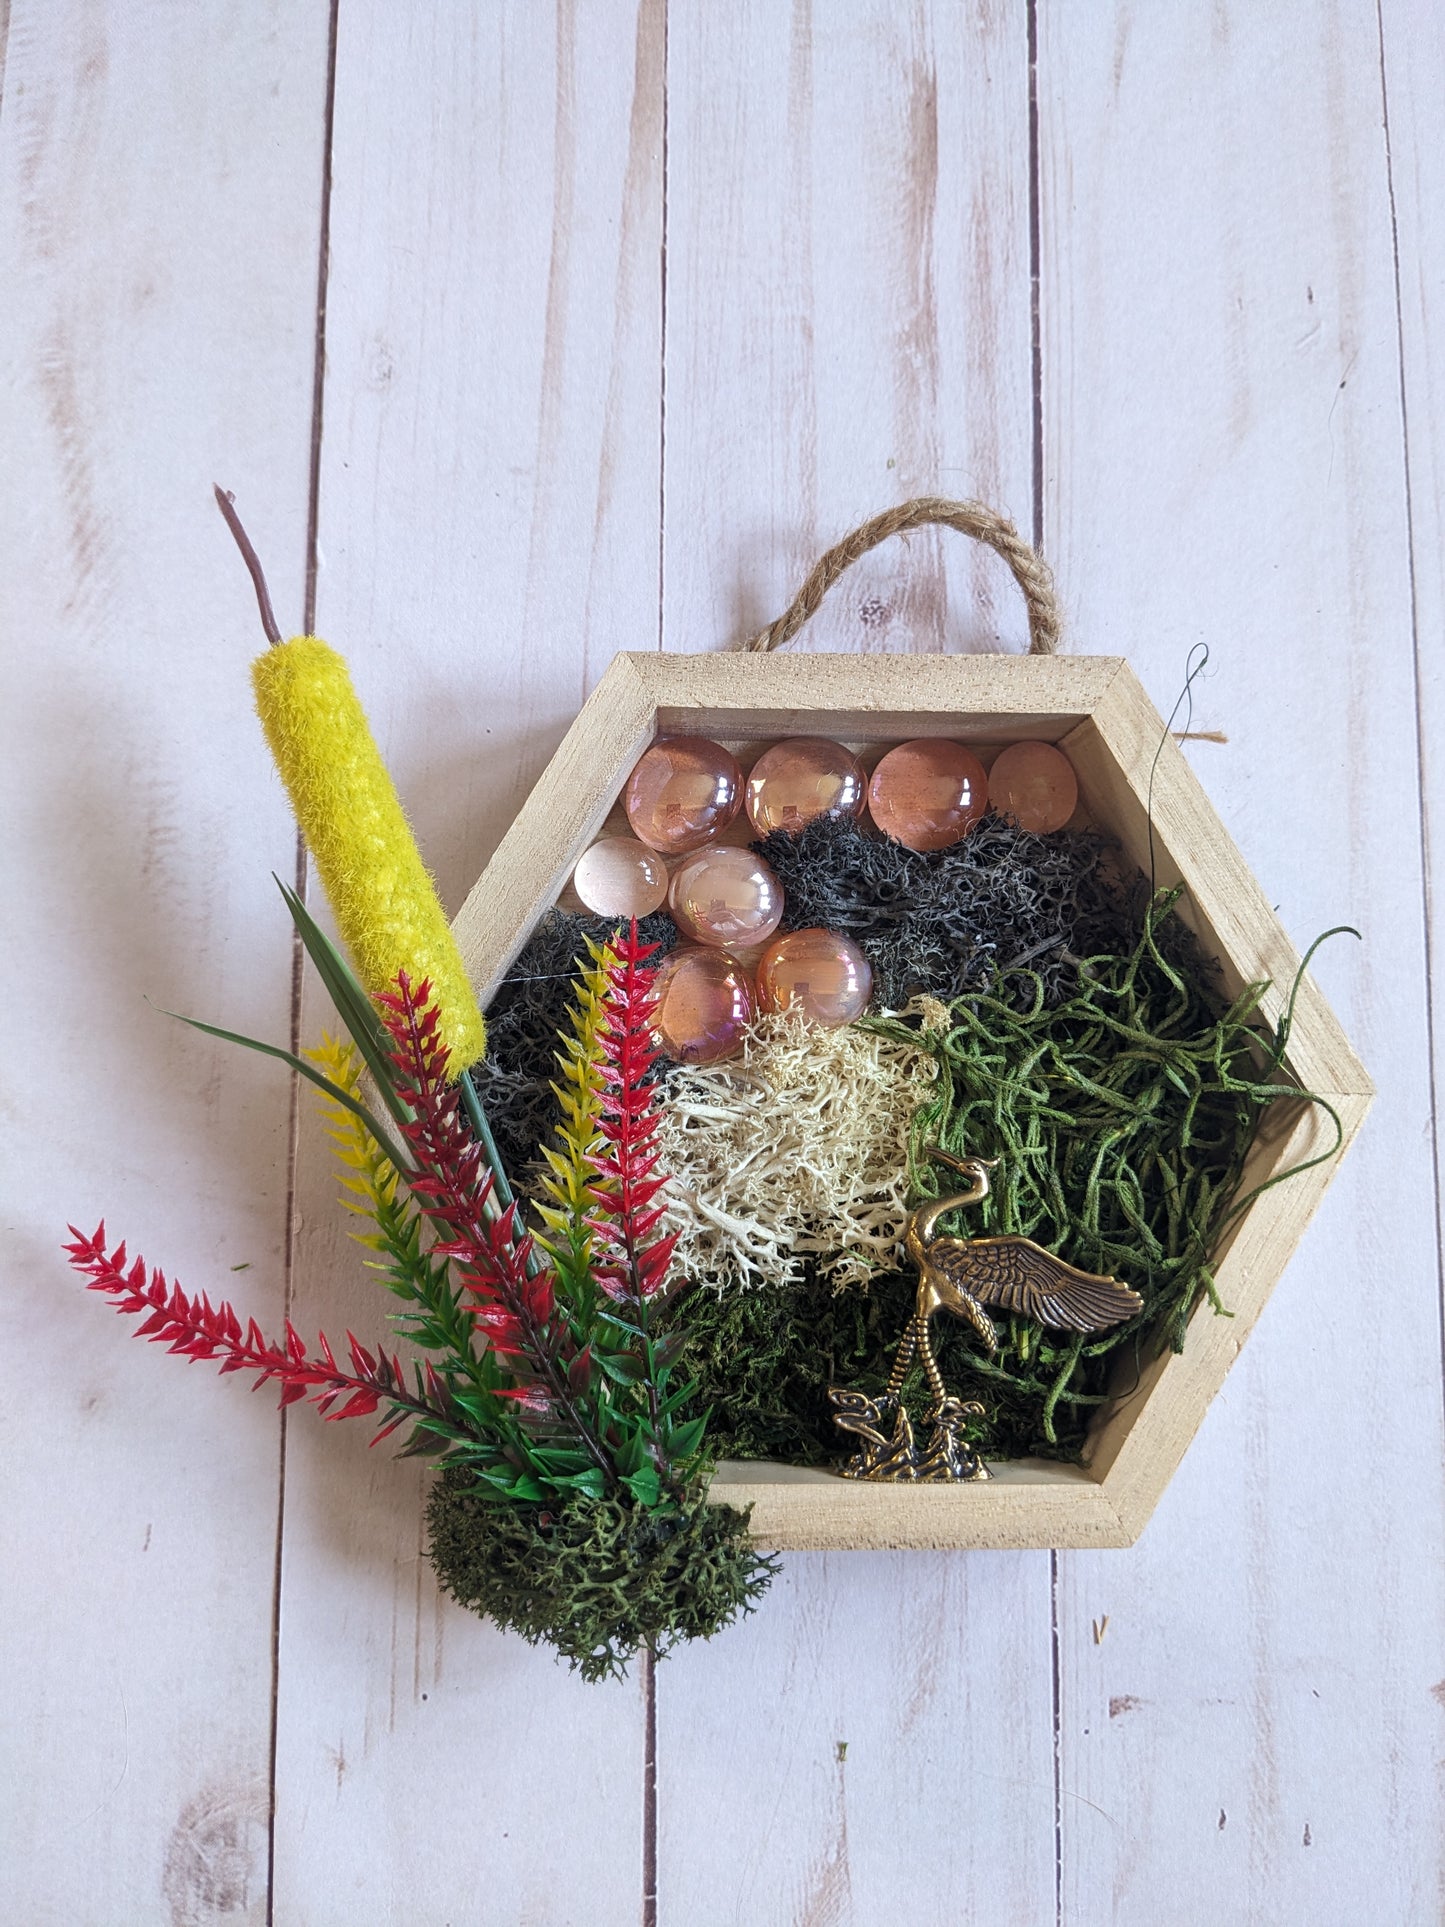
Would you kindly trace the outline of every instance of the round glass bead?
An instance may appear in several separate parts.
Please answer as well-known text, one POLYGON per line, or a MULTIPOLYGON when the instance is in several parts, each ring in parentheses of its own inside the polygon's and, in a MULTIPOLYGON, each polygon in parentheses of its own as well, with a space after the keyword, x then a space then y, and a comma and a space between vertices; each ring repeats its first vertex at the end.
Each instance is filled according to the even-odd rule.
POLYGON ((1077 777, 1067 757, 1054 746, 1040 741, 1026 741, 1009 746, 996 757, 989 774, 989 794, 995 809, 1027 831, 1046 832, 1062 828, 1073 815, 1078 799, 1077 777))
POLYGON ((828 739, 804 737, 786 740, 765 751, 752 768, 746 784, 746 807, 751 822, 761 836, 775 830, 798 831, 819 815, 860 816, 865 802, 866 776, 860 761, 844 746, 828 739))
POLYGON ((736 1053, 755 1010, 750 975, 742 964, 718 949, 682 947, 667 954, 653 979, 656 1008, 653 1021, 663 1051, 682 1063, 708 1064, 736 1053))
POLYGON ((867 794, 872 821, 882 832, 915 851, 934 851, 957 843, 986 812, 989 780, 979 759, 963 745, 947 739, 931 738, 908 741, 887 752, 875 767, 867 794))
POLYGON ((641 918, 658 909, 667 897, 669 881, 665 863, 657 853, 639 840, 621 836, 604 838, 593 845, 581 856, 573 874, 573 886, 579 899, 589 911, 601 917, 641 918))
POLYGON ((667 737, 649 747, 629 777, 624 796, 625 811, 634 834, 651 848, 668 854, 682 854, 709 842, 736 817, 742 801, 742 778, 738 762, 725 747, 701 737, 667 737))
POLYGON ((708 945, 742 947, 760 944, 772 936, 783 916, 784 900, 782 888, 768 864, 746 848, 723 846, 704 848, 684 858, 672 875, 669 893, 670 910, 683 936, 708 945))
POLYGON ((758 965, 757 984, 759 1007, 768 1012, 793 1011, 825 1027, 845 1024, 864 1014, 872 989, 872 968, 860 948, 847 936, 819 928, 811 928, 788 933, 769 946, 758 965))

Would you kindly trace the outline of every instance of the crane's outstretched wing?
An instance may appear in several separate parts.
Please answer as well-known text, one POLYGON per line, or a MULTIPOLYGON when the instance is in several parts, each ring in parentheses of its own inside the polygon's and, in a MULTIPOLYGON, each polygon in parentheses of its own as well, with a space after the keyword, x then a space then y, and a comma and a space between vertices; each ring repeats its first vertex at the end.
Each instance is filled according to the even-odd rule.
POLYGON ((1004 1236, 971 1240, 939 1238, 929 1246, 929 1257, 950 1280, 983 1304, 1059 1329, 1086 1332, 1106 1329, 1139 1312, 1144 1304, 1139 1294, 1110 1277, 1082 1272, 1025 1237, 1004 1236))

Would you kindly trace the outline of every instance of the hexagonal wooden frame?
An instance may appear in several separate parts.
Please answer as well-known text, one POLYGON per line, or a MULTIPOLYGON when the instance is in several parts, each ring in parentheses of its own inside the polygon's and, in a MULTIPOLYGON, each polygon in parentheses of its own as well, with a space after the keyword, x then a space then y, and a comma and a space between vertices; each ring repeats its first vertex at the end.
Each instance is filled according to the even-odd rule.
MULTIPOLYGON (((1186 883, 1182 911, 1224 967, 1228 991, 1268 978, 1263 1017, 1274 1022, 1300 960, 1194 774, 1122 657, 621 654, 609 666, 460 912, 454 928, 484 1003, 604 822, 639 755, 657 735, 693 732, 755 750, 783 736, 813 733, 864 745, 934 734, 992 744, 1023 739, 1056 740, 1072 759, 1088 815, 1113 829, 1142 870, 1149 871, 1148 801, 1152 779, 1155 874, 1160 885, 1186 883)), ((1339 1164, 1335 1158, 1259 1196, 1229 1231, 1216 1255, 1218 1286, 1232 1318, 1197 1312, 1183 1353, 1160 1356, 1099 1419, 1084 1467, 1032 1460, 999 1463, 989 1484, 911 1487, 849 1482, 822 1470, 724 1461, 713 1479, 712 1497, 752 1507, 756 1539, 774 1548, 987 1547, 1036 1548, 1131 1545, 1143 1528, 1339 1164)), ((1372 1084, 1319 990, 1306 977, 1298 996, 1285 1067, 1290 1078, 1333 1104, 1349 1146, 1370 1104, 1372 1084)), ((1277 1105, 1248 1158, 1244 1188, 1329 1147, 1333 1127, 1318 1106, 1277 1105)))

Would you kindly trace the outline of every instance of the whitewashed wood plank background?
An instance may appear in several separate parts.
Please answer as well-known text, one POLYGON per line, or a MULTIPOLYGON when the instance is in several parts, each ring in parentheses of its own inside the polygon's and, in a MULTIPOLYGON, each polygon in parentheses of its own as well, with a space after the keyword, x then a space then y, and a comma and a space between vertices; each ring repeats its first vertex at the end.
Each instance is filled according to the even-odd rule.
MULTIPOLYGON (((681 0, 400 9, 365 0, 314 8, 0 3, 0 311, 7 400, 0 575, 6 662, 7 1227, 2 1919, 19 1923, 841 1923, 912 1914, 988 1923, 1433 1923, 1445 1910, 1438 1767, 1445 1710, 1439 1271, 1430 988, 1442 988, 1441 357, 1445 255, 1437 133, 1445 32, 1427 0, 1238 5, 683 4, 681 0), (779 609, 817 548, 880 505, 923 490, 987 496, 1041 532, 1066 594, 1073 649, 1124 650, 1167 710, 1197 641, 1212 651, 1195 699, 1200 773, 1297 941, 1352 921, 1318 965, 1381 1089, 1374 1117, 1138 1549, 1115 1554, 796 1556, 753 1622, 620 1687, 594 1689, 438 1600, 419 1548, 420 1474, 131 1343, 55 1255, 64 1222, 101 1216, 187 1280, 310 1328, 365 1316, 314 1120, 266 1066, 166 1024, 143 997, 278 1037, 323 1017, 292 1005, 291 949, 266 871, 291 872, 295 839, 247 705, 252 611, 207 491, 233 485, 269 563, 284 627, 307 617, 347 653, 448 901, 457 904, 602 666, 617 647, 717 648, 779 609)), ((1022 615, 994 565, 919 538, 870 558, 814 625, 829 647, 1020 647, 1022 615)))

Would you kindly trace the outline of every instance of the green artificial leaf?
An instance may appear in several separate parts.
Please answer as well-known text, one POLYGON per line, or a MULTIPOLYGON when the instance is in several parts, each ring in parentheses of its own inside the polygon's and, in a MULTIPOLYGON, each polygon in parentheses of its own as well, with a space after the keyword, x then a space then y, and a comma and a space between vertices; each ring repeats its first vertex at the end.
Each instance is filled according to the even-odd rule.
POLYGON ((648 1338, 648 1333, 639 1326, 620 1317, 616 1313, 603 1309, 599 1309, 598 1316, 600 1322, 619 1329, 637 1340, 644 1341, 648 1338))
POLYGON ((669 1430, 668 1446, 669 1455, 679 1460, 686 1460, 692 1457, 701 1445, 706 1426, 706 1417, 699 1417, 669 1430))
POLYGON ((513 1475, 509 1483, 502 1484, 500 1489, 510 1498, 517 1500, 540 1501, 548 1496, 546 1487, 536 1479, 527 1474, 513 1475))
POLYGON ((280 1060, 354 1114, 364 1123, 390 1162, 404 1177, 411 1171, 408 1163, 391 1138, 388 1128, 379 1121, 371 1110, 290 1050, 174 1012, 162 1009, 162 1013, 204 1033, 280 1060))
POLYGON ((644 1374, 641 1362, 631 1353, 620 1353, 610 1354, 594 1350, 594 1359, 599 1368, 616 1383, 624 1385, 635 1385, 642 1381, 644 1374))
POLYGON ((593 1467, 572 1476, 555 1478, 552 1483, 559 1488, 569 1491, 575 1491, 594 1501, 602 1501, 606 1490, 604 1476, 600 1468, 593 1467))
POLYGON ((398 1449, 396 1456, 402 1458, 425 1456, 435 1456, 446 1451, 452 1441, 423 1423, 417 1423, 405 1445, 398 1449))
POLYGON ((671 1393, 662 1403, 659 1408, 659 1417, 668 1417, 689 1400, 698 1389, 698 1380, 692 1379, 671 1393))
POLYGON ((645 1506, 656 1506, 661 1496, 661 1486, 655 1466, 648 1464, 624 1478, 623 1483, 638 1501, 645 1506))
POLYGON ((389 1110, 400 1123, 410 1121, 411 1112, 397 1093, 388 1041, 378 1013, 342 953, 311 916, 299 895, 273 874, 305 948, 389 1110))
POLYGON ((685 1349, 687 1341, 686 1329, 680 1328, 652 1340, 654 1368, 660 1378, 675 1365, 685 1349))
POLYGON ((529 1457, 534 1467, 549 1476, 570 1476, 587 1468, 590 1462, 585 1454, 579 1450, 563 1447, 546 1447, 532 1446, 529 1451, 529 1457))
MULTIPOLYGON (((503 1212, 514 1202, 515 1195, 502 1162, 490 1125, 468 1069, 457 1080, 464 1110, 483 1151, 484 1158, 493 1175, 496 1199, 503 1212)), ((529 1263, 529 1270, 535 1272, 535 1267, 529 1263)))

